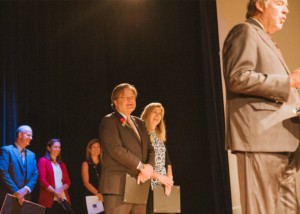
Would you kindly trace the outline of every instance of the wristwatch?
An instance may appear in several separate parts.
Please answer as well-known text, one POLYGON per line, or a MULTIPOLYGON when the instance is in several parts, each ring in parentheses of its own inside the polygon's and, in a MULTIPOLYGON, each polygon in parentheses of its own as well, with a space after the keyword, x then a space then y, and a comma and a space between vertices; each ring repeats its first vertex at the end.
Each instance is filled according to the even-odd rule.
POLYGON ((140 170, 141 170, 145 168, 143 163, 141 161, 138 168, 140 170))

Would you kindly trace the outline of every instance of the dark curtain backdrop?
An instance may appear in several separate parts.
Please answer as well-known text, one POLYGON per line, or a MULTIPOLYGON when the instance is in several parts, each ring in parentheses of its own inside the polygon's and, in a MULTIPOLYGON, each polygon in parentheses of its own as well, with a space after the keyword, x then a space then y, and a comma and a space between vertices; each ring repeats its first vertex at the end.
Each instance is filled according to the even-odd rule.
MULTIPOLYGON (((175 184, 181 186, 182 214, 206 213, 231 213, 231 206, 227 155, 224 149, 224 131, 222 89, 221 85, 216 8, 216 0, 191 0, 187 1, 171 0, 100 0, 98 1, 4 1, 0 2, 1 44, 1 133, 2 145, 13 143, 16 127, 22 124, 28 124, 33 128, 34 138, 29 148, 36 153, 38 158, 44 155, 47 141, 51 138, 60 138, 62 143, 62 156, 67 165, 72 182, 70 190, 72 203, 78 213, 83 213, 82 183, 80 174, 81 164, 84 158, 86 144, 91 138, 98 137, 98 126, 102 117, 111 112, 110 103, 110 95, 114 86, 125 81, 136 86, 139 93, 135 115, 140 115, 144 106, 153 101, 161 102, 165 107, 168 138, 167 142, 173 167, 175 184)), ((38 185, 33 192, 33 201, 38 197, 38 185)))

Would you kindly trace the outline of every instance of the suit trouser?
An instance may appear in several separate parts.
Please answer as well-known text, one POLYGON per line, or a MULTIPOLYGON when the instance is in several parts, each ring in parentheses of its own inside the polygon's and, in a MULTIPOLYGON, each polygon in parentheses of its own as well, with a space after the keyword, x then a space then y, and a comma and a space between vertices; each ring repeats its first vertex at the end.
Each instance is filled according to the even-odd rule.
POLYGON ((146 214, 146 204, 135 204, 123 203, 123 200, 124 196, 122 195, 115 195, 112 194, 108 195, 104 195, 105 213, 110 214, 146 214))
POLYGON ((242 210, 243 214, 294 214, 298 213, 298 204, 296 192, 296 183, 295 179, 296 173, 296 167, 294 162, 293 153, 284 152, 280 153, 248 152, 237 152, 238 171, 240 190, 240 195, 242 210))

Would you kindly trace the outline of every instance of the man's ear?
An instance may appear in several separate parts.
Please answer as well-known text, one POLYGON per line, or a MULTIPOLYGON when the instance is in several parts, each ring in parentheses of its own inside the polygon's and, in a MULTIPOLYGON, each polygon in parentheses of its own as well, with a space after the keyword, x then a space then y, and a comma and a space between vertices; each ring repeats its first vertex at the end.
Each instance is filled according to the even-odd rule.
POLYGON ((264 8, 265 8, 262 1, 256 1, 255 5, 257 10, 261 12, 263 12, 264 8))

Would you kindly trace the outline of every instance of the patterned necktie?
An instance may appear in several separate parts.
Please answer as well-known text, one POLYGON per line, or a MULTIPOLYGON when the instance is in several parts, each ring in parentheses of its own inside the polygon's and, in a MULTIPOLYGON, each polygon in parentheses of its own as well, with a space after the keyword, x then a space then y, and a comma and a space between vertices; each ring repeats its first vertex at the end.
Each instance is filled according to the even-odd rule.
POLYGON ((127 119, 127 121, 128 123, 134 131, 136 135, 137 135, 140 140, 141 140, 140 136, 137 130, 130 117, 127 119))

